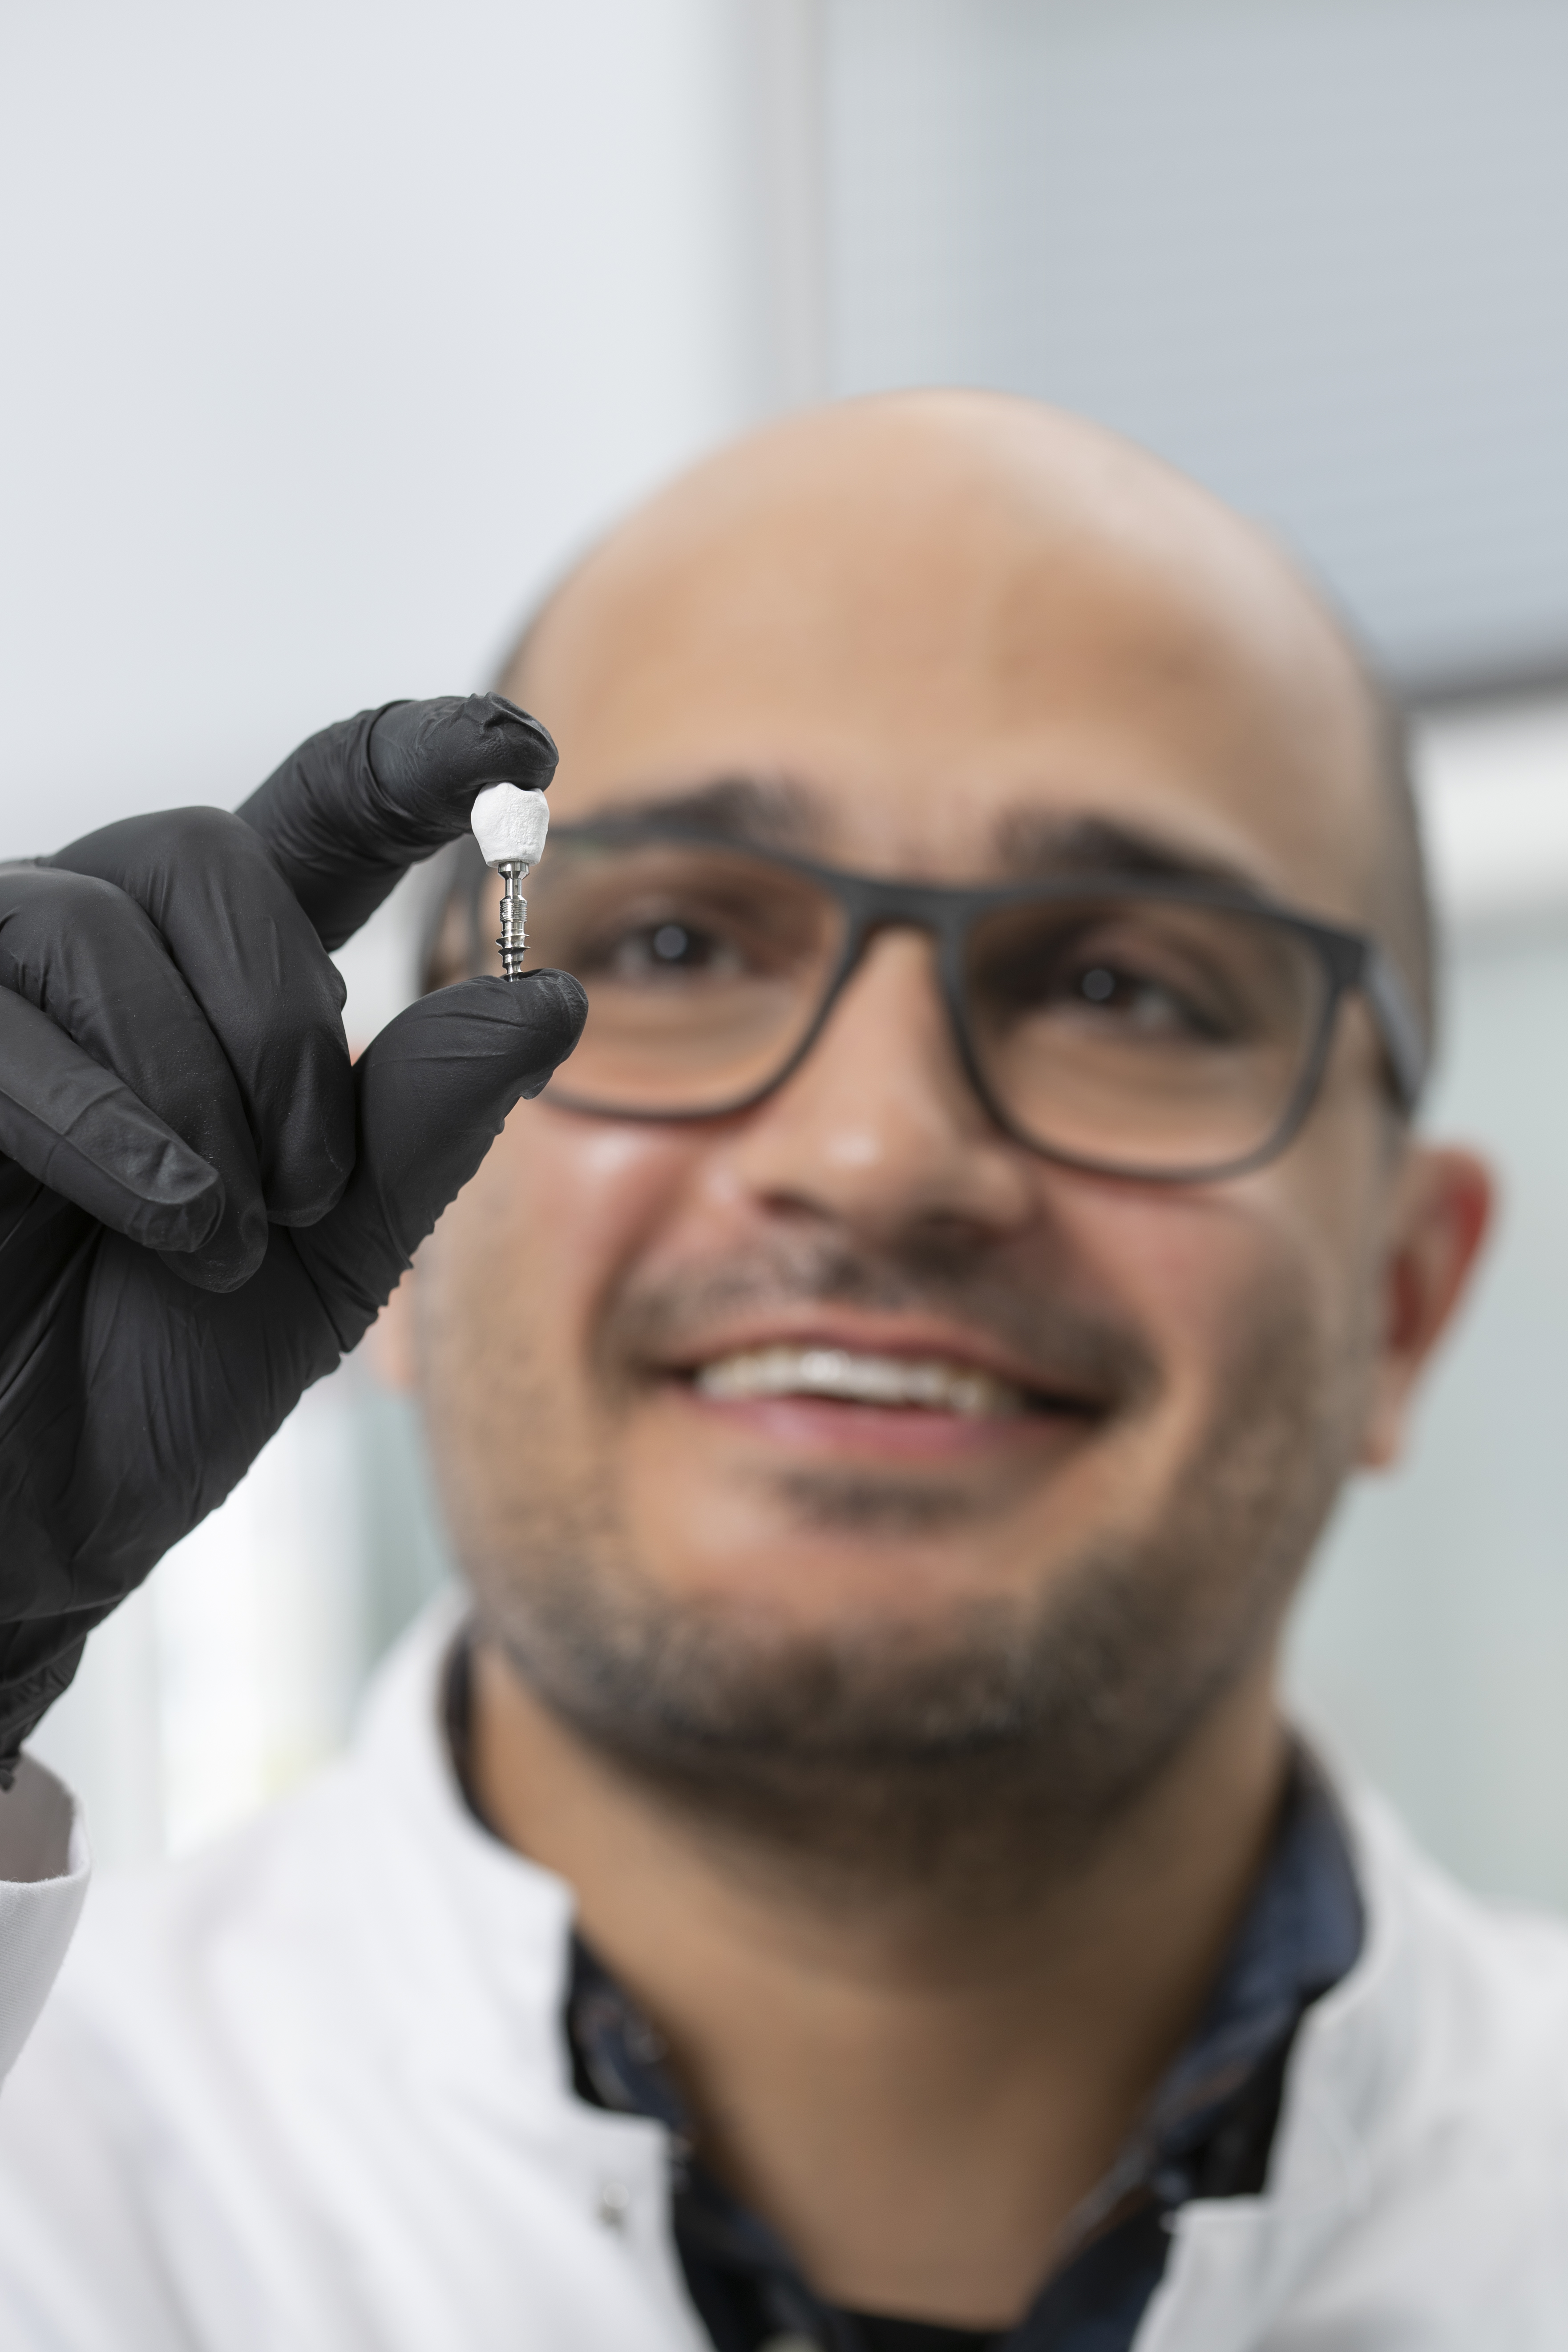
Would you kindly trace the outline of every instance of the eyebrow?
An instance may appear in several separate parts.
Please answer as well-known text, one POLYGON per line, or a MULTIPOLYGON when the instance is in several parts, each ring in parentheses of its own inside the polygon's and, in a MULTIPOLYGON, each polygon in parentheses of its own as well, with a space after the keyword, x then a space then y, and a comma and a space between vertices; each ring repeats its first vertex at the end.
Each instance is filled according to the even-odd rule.
POLYGON ((1257 876, 1235 862, 1180 845, 1159 834, 1109 819, 1086 816, 1058 816, 1033 809, 1016 808, 1002 817, 994 836, 1009 877, 1088 875, 1214 884, 1260 898, 1266 896, 1257 876))
MULTIPOLYGON (((1154 832, 1102 817, 1058 814, 1017 805, 1002 815, 992 833, 1005 879, 1088 876, 1208 883, 1261 898, 1267 896, 1257 877, 1237 864, 1178 844, 1154 832)), ((734 775, 655 797, 609 804, 587 821, 595 827, 687 831, 763 850, 817 851, 824 794, 790 778, 734 775)))

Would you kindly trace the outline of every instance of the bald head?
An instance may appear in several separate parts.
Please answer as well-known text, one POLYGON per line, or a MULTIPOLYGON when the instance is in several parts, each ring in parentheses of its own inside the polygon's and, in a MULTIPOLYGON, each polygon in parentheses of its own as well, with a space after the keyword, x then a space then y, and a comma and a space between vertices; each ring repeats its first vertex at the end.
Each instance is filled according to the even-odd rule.
MULTIPOLYGON (((889 864, 885 808, 859 845, 850 799, 898 753, 911 802, 938 785, 967 801, 990 771, 1014 788, 1046 761, 1052 791, 1070 790, 1075 757, 1134 801, 1186 771, 1221 856, 1228 829, 1251 827, 1258 880, 1328 917, 1372 928, 1388 945, 1423 1009, 1430 1003, 1430 937, 1422 863, 1399 724, 1340 622, 1271 541, 1194 484, 1102 429, 1033 403, 986 394, 900 394, 828 407, 778 424, 700 464, 636 512, 575 569, 530 629, 507 675, 507 690, 548 719, 563 745, 563 782, 581 781, 591 802, 622 785, 701 782, 698 770, 820 774, 846 797, 842 847, 889 864)), ((927 848, 963 865, 968 845, 956 838, 927 848)))

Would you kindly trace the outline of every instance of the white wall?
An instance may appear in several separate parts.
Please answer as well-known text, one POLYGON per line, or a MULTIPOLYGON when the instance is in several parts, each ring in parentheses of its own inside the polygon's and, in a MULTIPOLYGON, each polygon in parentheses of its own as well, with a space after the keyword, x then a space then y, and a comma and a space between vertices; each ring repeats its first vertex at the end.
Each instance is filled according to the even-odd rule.
MULTIPOLYGON (((266 8, 215 8, 208 0, 55 0, 0 16, 0 853, 41 852, 113 815, 195 800, 233 804, 306 732, 368 703, 487 683, 531 599, 612 514, 691 455, 819 383, 818 185, 811 139, 820 28, 813 0, 276 0, 266 8)), ((355 1367, 312 1393, 235 1497, 93 1642, 77 1687, 41 1738, 86 1790, 100 1848, 131 1856, 197 1835, 283 1786, 339 1740, 368 1654, 436 1568, 416 1496, 377 1517, 407 1446, 355 1367)), ((373 1034, 407 985, 397 904, 346 952, 351 1035, 373 1034)))
POLYGON ((11 853, 42 850, 112 814, 197 798, 232 804, 300 737, 331 718, 389 696, 467 688, 486 679, 533 593, 628 498, 768 402, 743 11, 706 0, 274 0, 265 8, 216 8, 205 0, 57 0, 0 18, 0 429, 5 550, 0 576, 0 839, 11 853))

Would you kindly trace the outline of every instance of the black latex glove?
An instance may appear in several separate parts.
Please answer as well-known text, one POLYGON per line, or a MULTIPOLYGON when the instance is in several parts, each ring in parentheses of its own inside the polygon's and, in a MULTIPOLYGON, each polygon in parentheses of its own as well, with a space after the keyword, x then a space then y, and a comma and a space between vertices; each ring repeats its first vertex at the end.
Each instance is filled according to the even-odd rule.
POLYGON ((538 723, 497 695, 393 705, 329 729, 302 746, 235 814, 201 807, 122 821, 37 863, 0 868, 0 1782, 8 1780, 18 1746, 74 1672, 86 1634, 233 1486, 306 1388, 359 1340, 445 1206, 474 1171, 516 1100, 537 1094, 576 1041, 586 1009, 580 986, 560 972, 470 979, 422 1000, 392 1022, 351 1069, 341 1018, 344 987, 326 951, 352 934, 410 864, 465 830, 477 790, 496 779, 543 789, 555 769, 555 746, 538 723))

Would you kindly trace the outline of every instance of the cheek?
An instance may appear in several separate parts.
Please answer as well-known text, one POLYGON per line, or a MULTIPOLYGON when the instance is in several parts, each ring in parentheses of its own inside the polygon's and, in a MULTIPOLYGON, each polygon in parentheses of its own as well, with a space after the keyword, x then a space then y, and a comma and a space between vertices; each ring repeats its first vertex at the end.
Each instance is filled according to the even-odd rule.
POLYGON ((420 1255, 416 1289, 418 1382, 446 1517, 464 1565, 482 1589, 494 1572, 510 1573, 518 1536, 548 1497, 599 1496, 605 1468, 605 1432, 593 1379, 594 1340, 601 1302, 683 1190, 688 1148, 680 1131, 617 1127, 538 1106, 519 1106, 475 1177, 445 1214, 420 1255))
POLYGON ((1152 1349, 1162 1374, 1143 1437, 1184 1459, 1229 1412, 1245 1412, 1247 1389, 1285 1350, 1298 1365, 1331 1349, 1336 1301, 1344 1285, 1324 1236, 1267 1184, 1241 1180, 1225 1187, 1151 1196, 1130 1190, 1098 1202, 1078 1228, 1083 1254, 1152 1349))
POLYGON ((1338 1444, 1361 1408, 1374 1353, 1380 1310, 1378 1237, 1386 1167, 1379 1129, 1362 1101, 1331 1087, 1300 1140, 1280 1161, 1220 1186, 1155 1196, 1111 1193, 1094 1204, 1092 1249, 1108 1282, 1116 1286, 1163 1357, 1163 1425, 1173 1454, 1198 1444, 1204 1427, 1221 1438, 1268 1397, 1299 1418, 1301 1442, 1338 1444))
POLYGON ((633 1127, 582 1118, 542 1104, 519 1106, 475 1177, 446 1213, 420 1258, 427 1355, 460 1348, 470 1361, 482 1355, 487 1373, 505 1389, 511 1371, 534 1381, 545 1370, 555 1394, 579 1388, 586 1373, 599 1305, 682 1193, 690 1146, 681 1130, 633 1127))

